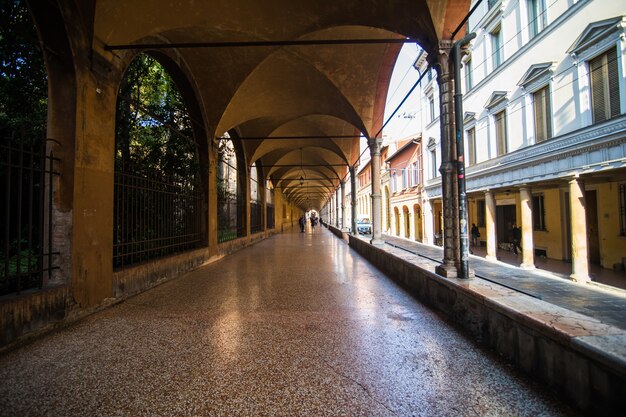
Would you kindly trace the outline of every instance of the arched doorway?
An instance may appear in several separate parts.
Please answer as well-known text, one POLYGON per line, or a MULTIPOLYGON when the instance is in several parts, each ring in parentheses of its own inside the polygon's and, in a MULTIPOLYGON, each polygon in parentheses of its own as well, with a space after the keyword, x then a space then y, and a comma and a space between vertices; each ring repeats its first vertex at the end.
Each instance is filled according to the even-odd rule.
POLYGON ((397 207, 394 207, 395 227, 395 234, 396 236, 400 236, 400 229, 401 231, 400 224, 400 215, 399 211, 397 207))
POLYGON ((422 242, 423 240, 422 214, 421 206, 419 204, 415 204, 413 208, 414 216, 414 231, 415 239, 418 241, 422 242))
POLYGON ((403 209, 403 215, 404 219, 403 223, 404 237, 409 238, 410 238, 411 234, 410 232, 411 226, 410 216, 410 212, 407 206, 403 206, 402 211, 403 209))

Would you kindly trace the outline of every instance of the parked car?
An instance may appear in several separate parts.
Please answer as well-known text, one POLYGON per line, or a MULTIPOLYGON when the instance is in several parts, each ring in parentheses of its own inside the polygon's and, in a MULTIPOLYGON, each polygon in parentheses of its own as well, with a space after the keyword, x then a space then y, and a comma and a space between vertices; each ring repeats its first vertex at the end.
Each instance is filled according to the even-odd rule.
POLYGON ((356 221, 356 225, 357 231, 360 234, 371 234, 372 232, 372 226, 369 217, 358 217, 356 221))

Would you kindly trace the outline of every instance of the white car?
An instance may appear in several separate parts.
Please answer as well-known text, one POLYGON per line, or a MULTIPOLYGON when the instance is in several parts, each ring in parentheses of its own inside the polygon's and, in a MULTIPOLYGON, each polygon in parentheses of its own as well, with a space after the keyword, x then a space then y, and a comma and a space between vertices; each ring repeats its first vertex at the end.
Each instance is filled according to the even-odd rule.
POLYGON ((371 225, 369 217, 359 217, 361 218, 357 218, 356 223, 357 232, 360 234, 371 234, 372 232, 372 225, 371 225))

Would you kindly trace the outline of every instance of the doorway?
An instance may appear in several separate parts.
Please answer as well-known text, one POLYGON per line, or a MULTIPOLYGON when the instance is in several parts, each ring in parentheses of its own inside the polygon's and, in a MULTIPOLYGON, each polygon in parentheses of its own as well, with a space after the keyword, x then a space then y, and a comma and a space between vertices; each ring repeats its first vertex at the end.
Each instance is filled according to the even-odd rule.
POLYGON ((516 205, 512 204, 513 205, 498 205, 496 208, 496 228, 497 240, 498 244, 501 243, 512 243, 512 229, 513 225, 517 223, 516 218, 516 205))

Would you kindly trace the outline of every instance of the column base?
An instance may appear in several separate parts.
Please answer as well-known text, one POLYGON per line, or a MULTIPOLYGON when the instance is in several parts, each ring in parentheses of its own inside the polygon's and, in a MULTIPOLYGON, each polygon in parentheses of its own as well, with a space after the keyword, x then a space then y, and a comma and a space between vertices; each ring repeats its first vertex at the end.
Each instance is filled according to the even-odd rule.
POLYGON ((459 272, 454 264, 449 264, 443 263, 441 264, 440 264, 436 267, 435 272, 439 275, 449 278, 456 278, 459 276, 459 272))
POLYGON ((531 263, 522 263, 520 266, 521 269, 528 270, 532 270, 536 269, 535 265, 531 263))
POLYGON ((589 276, 582 276, 574 274, 571 274, 570 276, 570 280, 571 280, 574 282, 581 284, 585 284, 591 282, 591 280, 589 276))
POLYGON ((381 246, 385 244, 385 242, 381 239, 371 239, 370 242, 373 245, 377 246, 381 246))
POLYGON ((491 261, 496 261, 498 260, 496 256, 488 255, 486 255, 485 259, 491 261))

